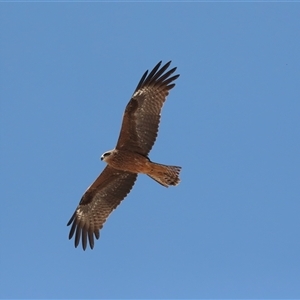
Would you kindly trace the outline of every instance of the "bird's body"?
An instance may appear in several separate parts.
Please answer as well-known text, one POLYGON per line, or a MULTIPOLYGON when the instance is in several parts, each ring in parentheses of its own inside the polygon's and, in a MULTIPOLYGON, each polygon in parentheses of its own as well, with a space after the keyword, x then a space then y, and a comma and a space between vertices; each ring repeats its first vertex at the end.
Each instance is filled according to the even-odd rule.
POLYGON ((149 176, 167 188, 170 185, 177 185, 180 181, 178 176, 180 171, 180 167, 174 166, 168 166, 151 162, 149 158, 135 152, 127 150, 121 150, 115 149, 110 151, 103 154, 100 160, 104 160, 109 166, 119 170, 128 171, 126 172, 145 174, 149 176))
POLYGON ((148 158, 138 153, 129 150, 123 149, 121 150, 115 149, 110 151, 103 154, 100 160, 104 160, 107 164, 116 169, 130 172, 135 173, 141 173, 146 174, 149 172, 150 166, 150 162, 148 158))
POLYGON ((75 247, 77 247, 81 238, 84 251, 88 240, 91 248, 94 248, 94 237, 99 238, 99 231, 102 227, 110 213, 115 209, 131 190, 136 180, 138 174, 146 174, 165 187, 172 185, 176 185, 180 182, 179 175, 181 167, 175 166, 169 166, 151 162, 148 155, 156 139, 160 120, 160 115, 163 104, 169 92, 175 85, 173 81, 177 79, 180 75, 170 76, 176 69, 175 67, 165 73, 171 62, 166 64, 160 68, 161 62, 154 67, 154 68, 147 77, 148 71, 144 73, 131 99, 127 105, 124 113, 120 135, 115 149, 105 152, 101 157, 107 164, 107 166, 91 186, 87 190, 82 197, 79 205, 67 225, 72 225, 69 236, 71 239, 75 233, 75 247))

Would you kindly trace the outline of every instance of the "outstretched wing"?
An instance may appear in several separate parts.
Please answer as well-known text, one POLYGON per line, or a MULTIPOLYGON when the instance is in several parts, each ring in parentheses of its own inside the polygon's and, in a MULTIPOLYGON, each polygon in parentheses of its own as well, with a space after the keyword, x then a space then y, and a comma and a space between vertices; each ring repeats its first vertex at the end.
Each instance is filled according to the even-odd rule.
POLYGON ((118 149, 126 149, 137 152, 145 156, 147 156, 155 142, 157 135, 160 119, 160 115, 162 107, 169 92, 175 85, 173 82, 180 76, 176 75, 170 77, 176 69, 176 67, 166 72, 171 62, 171 61, 160 68, 161 62, 157 64, 147 77, 148 71, 145 72, 140 81, 131 99, 127 105, 124 114, 120 135, 116 147, 118 149))
POLYGON ((102 227, 110 213, 115 209, 131 190, 137 178, 137 174, 127 172, 115 169, 107 165, 103 171, 91 186, 87 190, 84 194, 76 210, 66 226, 68 226, 72 224, 69 235, 69 239, 71 239, 75 233, 75 247, 77 247, 82 238, 82 246, 85 251, 87 244, 87 238, 89 241, 90 246, 93 250, 94 244, 94 235, 98 240, 99 236, 99 231, 102 227))

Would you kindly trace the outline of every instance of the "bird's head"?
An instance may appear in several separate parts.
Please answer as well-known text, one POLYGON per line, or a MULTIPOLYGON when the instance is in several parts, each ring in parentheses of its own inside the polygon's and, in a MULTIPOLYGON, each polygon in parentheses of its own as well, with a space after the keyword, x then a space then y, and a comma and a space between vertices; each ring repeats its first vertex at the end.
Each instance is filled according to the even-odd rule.
POLYGON ((114 151, 111 150, 109 151, 108 151, 102 154, 101 159, 103 161, 107 161, 107 160, 112 153, 114 151))

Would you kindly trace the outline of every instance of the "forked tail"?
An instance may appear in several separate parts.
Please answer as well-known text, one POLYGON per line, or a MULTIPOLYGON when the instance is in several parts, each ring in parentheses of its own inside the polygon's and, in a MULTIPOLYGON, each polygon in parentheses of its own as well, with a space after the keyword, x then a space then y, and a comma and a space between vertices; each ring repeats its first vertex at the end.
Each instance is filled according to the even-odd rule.
POLYGON ((162 185, 166 187, 167 187, 171 185, 177 185, 180 183, 179 172, 180 174, 181 167, 175 166, 169 166, 155 163, 151 162, 151 170, 147 175, 162 185))

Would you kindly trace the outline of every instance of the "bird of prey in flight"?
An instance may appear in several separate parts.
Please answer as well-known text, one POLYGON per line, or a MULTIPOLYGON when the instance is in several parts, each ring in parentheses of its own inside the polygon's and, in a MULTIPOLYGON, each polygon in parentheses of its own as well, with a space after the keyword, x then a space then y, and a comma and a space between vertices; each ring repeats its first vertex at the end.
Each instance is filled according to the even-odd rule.
POLYGON ((84 251, 88 241, 92 250, 94 246, 94 236, 97 240, 100 236, 99 232, 108 217, 111 213, 129 193, 135 182, 139 173, 146 174, 163 186, 177 185, 180 181, 179 174, 181 167, 164 165, 152 162, 148 157, 148 155, 155 142, 158 131, 162 107, 170 90, 175 86, 174 82, 180 75, 173 75, 177 67, 167 70, 172 62, 170 61, 161 67, 161 61, 156 65, 150 73, 146 71, 140 80, 124 112, 120 134, 115 149, 105 152, 100 158, 108 164, 99 176, 86 191, 82 197, 79 204, 67 225, 71 225, 69 240, 75 235, 75 247, 77 247, 81 238, 84 251))

